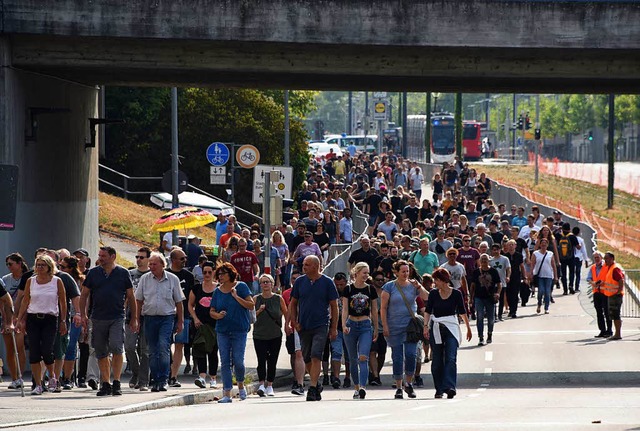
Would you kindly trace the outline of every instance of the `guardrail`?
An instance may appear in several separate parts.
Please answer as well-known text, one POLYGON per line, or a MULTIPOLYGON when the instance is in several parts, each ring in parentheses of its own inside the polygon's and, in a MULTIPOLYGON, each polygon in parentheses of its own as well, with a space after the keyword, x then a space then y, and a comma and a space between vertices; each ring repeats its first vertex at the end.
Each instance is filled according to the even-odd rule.
MULTIPOLYGON (((150 195, 162 192, 158 190, 135 190, 134 184, 147 181, 156 184, 163 179, 160 177, 135 177, 129 176, 99 163, 99 183, 109 187, 120 192, 125 199, 129 199, 130 195, 150 195), (116 181, 119 181, 121 185, 116 184, 116 181), (104 177, 109 176, 110 181, 104 177)), ((235 206, 235 211, 237 217, 241 213, 244 218, 248 218, 262 224, 262 217, 255 214, 240 207, 235 206)), ((188 183, 187 188, 211 198, 220 199, 215 196, 188 183)), ((245 223, 248 225, 251 223, 245 223)))
POLYGON ((625 270, 625 293, 621 313, 621 317, 634 318, 640 317, 640 270, 636 269, 631 270, 625 270))
POLYGON ((365 234, 368 226, 367 217, 365 214, 356 207, 355 206, 352 214, 354 237, 355 239, 353 243, 347 244, 339 244, 331 245, 329 249, 329 262, 323 269, 323 274, 333 278, 336 273, 340 272, 344 272, 348 274, 349 268, 348 260, 352 252, 360 248, 360 239, 363 234, 365 234))

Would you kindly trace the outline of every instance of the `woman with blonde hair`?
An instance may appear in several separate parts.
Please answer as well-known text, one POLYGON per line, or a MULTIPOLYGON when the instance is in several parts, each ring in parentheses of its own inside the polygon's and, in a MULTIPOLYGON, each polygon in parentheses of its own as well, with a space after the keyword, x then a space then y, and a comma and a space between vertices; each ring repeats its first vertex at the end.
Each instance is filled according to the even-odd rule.
POLYGON ((57 272, 56 265, 52 258, 46 255, 37 256, 34 268, 34 276, 27 280, 25 291, 17 321, 18 327, 22 331, 26 330, 30 348, 29 357, 33 378, 36 385, 30 394, 35 395, 41 395, 43 391, 41 360, 45 365, 50 376, 49 385, 53 389, 58 385, 54 369, 54 346, 56 331, 63 335, 67 333, 66 322, 63 316, 67 315, 67 303, 65 290, 62 280, 55 275, 57 272))
POLYGON ((365 388, 369 375, 369 357, 372 343, 378 339, 378 331, 373 331, 372 328, 378 328, 378 306, 377 301, 378 295, 376 289, 369 284, 369 265, 364 262, 359 262, 352 268, 351 273, 353 282, 347 286, 342 293, 342 324, 349 361, 350 373, 354 381, 355 390, 353 399, 363 399, 367 396, 365 388))

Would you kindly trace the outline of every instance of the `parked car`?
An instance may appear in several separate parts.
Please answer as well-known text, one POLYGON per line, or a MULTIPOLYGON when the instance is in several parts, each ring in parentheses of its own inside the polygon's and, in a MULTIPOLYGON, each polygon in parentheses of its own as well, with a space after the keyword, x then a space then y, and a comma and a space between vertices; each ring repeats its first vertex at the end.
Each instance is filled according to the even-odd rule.
POLYGON ((324 143, 314 143, 309 145, 309 152, 313 158, 319 161, 321 157, 326 155, 332 152, 338 156, 342 156, 343 152, 341 148, 336 144, 324 143))

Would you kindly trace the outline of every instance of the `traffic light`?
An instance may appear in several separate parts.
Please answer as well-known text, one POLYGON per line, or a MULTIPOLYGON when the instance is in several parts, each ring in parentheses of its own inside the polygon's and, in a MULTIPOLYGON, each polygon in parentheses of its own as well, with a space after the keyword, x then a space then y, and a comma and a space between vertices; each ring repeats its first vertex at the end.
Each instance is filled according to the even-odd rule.
POLYGON ((375 127, 375 123, 374 121, 370 121, 369 124, 369 130, 373 130, 375 127))
POLYGON ((531 127, 531 122, 529 116, 527 115, 525 119, 525 124, 526 130, 529 130, 531 127))
POLYGON ((356 125, 356 129, 362 129, 362 123, 361 121, 357 121, 356 125))
POLYGON ((524 123, 524 119, 522 115, 520 115, 517 122, 517 129, 519 130, 523 130, 524 123))
POLYGON ((593 133, 594 132, 590 131, 588 133, 588 139, 591 143, 593 140, 593 133))
POLYGON ((540 140, 541 138, 541 129, 537 128, 534 132, 534 136, 535 140, 540 140))

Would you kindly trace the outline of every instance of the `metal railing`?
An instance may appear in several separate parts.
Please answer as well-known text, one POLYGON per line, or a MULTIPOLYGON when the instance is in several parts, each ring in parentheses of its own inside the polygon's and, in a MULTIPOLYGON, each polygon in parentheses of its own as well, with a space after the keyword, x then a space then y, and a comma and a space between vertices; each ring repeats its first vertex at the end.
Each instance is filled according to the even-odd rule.
POLYGON ((625 291, 622 309, 621 312, 621 317, 634 318, 640 317, 640 270, 636 269, 631 270, 625 270, 625 291))
MULTIPOLYGON (((162 177, 135 177, 129 176, 99 163, 99 183, 107 186, 120 192, 125 199, 129 199, 130 195, 150 195, 162 192, 158 190, 136 190, 135 184, 146 181, 151 182, 156 185, 162 180, 162 177), (118 181, 121 185, 116 184, 118 181)), ((242 214, 243 218, 252 220, 262 224, 262 217, 255 214, 242 208, 235 206, 234 210, 236 215, 242 214)), ((186 188, 211 198, 220 199, 215 196, 188 183, 186 188)))
POLYGON ((365 234, 368 226, 367 217, 366 215, 355 206, 352 214, 354 237, 354 242, 347 244, 335 244, 330 246, 329 251, 329 262, 323 269, 323 274, 333 278, 336 273, 341 272, 348 273, 349 269, 348 260, 352 252, 360 248, 360 239, 363 234, 365 234))

